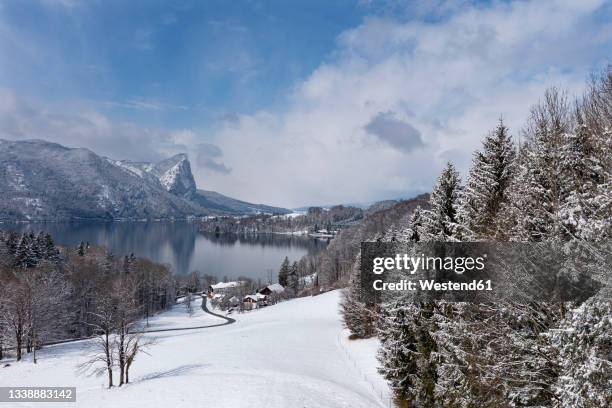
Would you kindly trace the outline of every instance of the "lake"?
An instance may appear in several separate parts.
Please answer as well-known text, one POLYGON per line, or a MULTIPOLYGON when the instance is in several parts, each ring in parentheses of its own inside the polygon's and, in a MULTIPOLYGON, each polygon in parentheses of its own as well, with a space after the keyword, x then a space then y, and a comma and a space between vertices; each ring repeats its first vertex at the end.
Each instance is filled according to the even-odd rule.
POLYGON ((128 255, 132 253, 136 256, 145 257, 158 262, 171 264, 177 274, 187 274, 194 270, 223 279, 225 276, 229 279, 245 276, 257 280, 266 281, 271 274, 276 279, 278 268, 286 255, 291 261, 298 260, 307 253, 316 253, 327 246, 327 241, 310 237, 269 234, 239 236, 219 235, 205 235, 197 231, 198 223, 183 221, 175 222, 119 222, 99 223, 85 222, 0 224, 0 229, 22 231, 48 231, 58 245, 76 247, 81 241, 107 247, 116 256, 128 255))

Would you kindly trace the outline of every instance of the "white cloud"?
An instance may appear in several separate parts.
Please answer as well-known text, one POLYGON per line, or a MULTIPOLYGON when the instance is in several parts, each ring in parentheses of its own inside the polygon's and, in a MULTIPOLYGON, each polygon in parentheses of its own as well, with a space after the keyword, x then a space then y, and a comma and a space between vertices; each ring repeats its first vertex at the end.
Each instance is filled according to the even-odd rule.
MULTIPOLYGON (((358 26, 339 35, 334 53, 307 78, 293 86, 282 109, 261 111, 248 115, 232 113, 204 131, 191 129, 163 130, 115 121, 84 103, 44 104, 0 89, 0 138, 42 138, 73 146, 84 146, 110 157, 152 160, 182 151, 188 151, 199 187, 250 201, 286 206, 361 201, 407 195, 430 190, 441 166, 451 158, 463 172, 469 165, 471 154, 487 131, 494 127, 501 114, 516 136, 531 105, 552 85, 563 86, 572 94, 580 93, 589 72, 606 64, 612 40, 612 26, 600 16, 610 14, 610 6, 598 0, 493 2, 489 5, 467 5, 464 0, 439 1, 418 9, 412 20, 394 20, 388 16, 401 8, 395 0, 390 0, 385 12, 366 19, 358 26), (381 123, 381 112, 388 119, 381 123)), ((229 41, 210 58, 207 68, 232 72, 255 70, 260 62, 252 59, 239 26, 229 41)), ((158 100, 133 99, 118 104, 126 108, 144 111, 185 110, 189 107, 167 105, 158 100)), ((30 42, 15 37, 0 49, 9 50, 30 42)), ((0 73, 16 71, 7 61, 0 63, 0 73)), ((142 32, 142 45, 151 36, 142 32)), ((39 53, 31 51, 32 58, 41 58, 39 53)))
POLYGON ((491 6, 466 7, 433 24, 417 20, 401 23, 379 17, 366 19, 361 25, 339 35, 335 59, 318 67, 308 79, 295 85, 288 107, 282 112, 262 111, 252 115, 239 115, 239 120, 222 124, 214 136, 215 143, 223 150, 225 162, 232 167, 231 180, 223 175, 209 175, 206 180, 207 188, 217 189, 246 199, 290 206, 307 204, 357 201, 430 189, 443 162, 451 158, 464 172, 469 164, 472 151, 502 114, 516 136, 530 108, 550 85, 559 85, 574 93, 580 93, 589 71, 605 62, 607 47, 590 40, 606 31, 591 21, 602 1, 538 1, 531 2, 495 3, 491 6), (376 143, 367 132, 367 126, 381 112, 394 112, 399 120, 418 130, 424 146, 419 149, 402 149, 392 143, 376 143))
POLYGON ((129 123, 114 121, 105 115, 81 102, 51 104, 28 98, 21 97, 10 90, 0 88, 0 138, 17 140, 30 139, 43 139, 63 144, 72 147, 86 147, 100 154, 119 159, 144 160, 155 160, 163 158, 165 155, 177 153, 179 148, 172 138, 171 133, 162 129, 146 128, 129 123))

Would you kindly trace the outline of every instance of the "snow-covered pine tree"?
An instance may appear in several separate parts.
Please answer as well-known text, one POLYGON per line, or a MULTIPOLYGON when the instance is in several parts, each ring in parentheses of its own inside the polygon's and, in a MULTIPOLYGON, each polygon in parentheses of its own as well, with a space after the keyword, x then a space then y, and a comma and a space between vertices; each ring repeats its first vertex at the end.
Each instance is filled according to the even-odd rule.
POLYGON ((418 313, 411 304, 398 301, 382 307, 378 322, 378 336, 381 343, 377 357, 380 364, 378 371, 389 383, 390 387, 394 394, 398 407, 407 406, 416 396, 415 378, 417 373, 418 348, 414 323, 411 317, 418 313))
POLYGON ((362 297, 361 282, 360 256, 359 254, 353 268, 349 283, 349 287, 343 291, 340 303, 340 309, 343 319, 345 327, 351 331, 351 335, 358 338, 369 338, 376 334, 376 309, 375 305, 367 305, 363 301, 362 297))
POLYGON ((298 271, 298 266, 297 262, 295 262, 289 267, 289 271, 287 277, 287 286, 293 291, 294 295, 297 295, 300 289, 300 281, 298 271))
POLYGON ((557 329, 551 330, 549 334, 551 342, 558 351, 561 370, 558 380, 554 387, 555 393, 558 397, 558 406, 563 408, 578 407, 607 407, 612 406, 612 394, 611 390, 612 374, 612 321, 610 317, 612 313, 612 302, 608 299, 591 298, 575 309, 569 311, 557 329))
POLYGON ((431 209, 423 212, 423 224, 422 233, 420 239, 426 241, 455 241, 460 240, 457 215, 459 203, 459 199, 460 179, 459 174, 452 163, 448 162, 438 179, 430 198, 431 209))
POLYGON ((429 302, 416 304, 409 300, 400 299, 392 303, 386 304, 381 307, 379 322, 379 337, 381 344, 378 355, 380 373, 388 382, 395 395, 397 405, 404 407, 415 406, 432 408, 440 406, 436 398, 436 384, 438 380, 437 366, 439 361, 438 346, 432 334, 437 331, 437 311, 433 302, 429 302))
POLYGON ((539 312, 508 303, 451 303, 437 300, 434 308, 437 330, 431 333, 437 345, 435 356, 437 364, 436 401, 440 407, 493 407, 516 406, 550 406, 552 399, 552 385, 556 377, 554 356, 540 332, 539 312))
POLYGON ((411 321, 415 336, 418 356, 416 361, 417 365, 417 372, 414 378, 415 392, 415 401, 417 405, 426 408, 434 408, 439 406, 436 400, 436 385, 438 381, 438 366, 439 360, 438 353, 438 347, 434 335, 438 330, 436 312, 436 306, 434 302, 419 303, 419 307, 407 312, 410 313, 411 321))
POLYGON ((560 208, 562 221, 566 232, 570 237, 589 240, 601 240, 611 237, 610 230, 612 223, 612 201, 611 176, 608 157, 612 152, 610 136, 610 132, 606 131, 603 135, 594 134, 583 121, 581 112, 577 109, 576 117, 577 125, 573 133, 567 133, 563 151, 563 161, 564 165, 563 178, 566 182, 567 194, 560 208))
MULTIPOLYGON (((612 126, 606 129, 595 138, 595 154, 601 166, 600 175, 602 182, 598 184, 595 197, 591 200, 590 204, 593 211, 590 221, 591 226, 591 234, 590 239, 603 241, 612 239, 612 126)), ((610 98, 609 104, 612 105, 612 90, 608 90, 610 98)), ((611 67, 610 78, 612 84, 612 69, 611 67)))
POLYGON ((281 286, 286 287, 288 286, 288 278, 290 267, 290 263, 288 257, 285 257, 285 258, 282 263, 278 274, 278 281, 281 286))
POLYGON ((564 177, 564 146, 566 135, 570 128, 570 114, 566 96, 557 89, 553 88, 546 91, 544 101, 532 108, 525 134, 527 141, 521 148, 523 153, 517 169, 518 174, 510 193, 510 200, 516 209, 515 213, 517 226, 512 239, 523 241, 541 241, 550 239, 559 240, 564 238, 565 234, 562 226, 560 209, 567 192, 567 181, 564 177))
POLYGON ((407 237, 409 242, 415 243, 421 241, 421 231, 423 227, 423 211, 419 205, 415 209, 412 215, 410 220, 410 224, 407 231, 407 237))
POLYGON ((29 268, 33 267, 38 264, 39 260, 38 256, 34 248, 35 243, 34 238, 32 234, 25 233, 21 235, 15 250, 14 261, 14 266, 18 268, 29 268))
POLYGON ((501 231, 498 221, 498 214, 502 206, 507 200, 507 191, 513 175, 513 168, 516 152, 508 130, 501 119, 495 130, 484 138, 482 150, 475 152, 467 183, 461 195, 461 204, 459 212, 463 238, 467 240, 479 240, 499 237, 501 231))
POLYGON ((436 400, 439 406, 450 407, 475 407, 502 406, 504 397, 500 389, 499 375, 492 368, 496 359, 492 357, 492 349, 500 344, 501 333, 493 328, 498 321, 491 318, 491 313, 482 313, 491 310, 483 305, 468 303, 454 303, 438 302, 437 307, 444 312, 439 314, 437 323, 439 328, 434 334, 438 349, 437 353, 438 365, 437 370, 438 380, 436 384, 436 400))
POLYGON ((48 233, 41 231, 36 237, 36 245, 40 254, 41 258, 52 263, 57 264, 60 260, 60 255, 59 251, 56 247, 52 238, 48 233))
POLYGON ((38 234, 30 233, 31 249, 34 258, 37 264, 41 261, 45 259, 44 249, 43 249, 41 244, 38 238, 38 234))
POLYGON ((14 256, 16 253, 17 248, 20 240, 20 235, 14 231, 9 231, 6 236, 5 242, 8 250, 10 254, 14 256))

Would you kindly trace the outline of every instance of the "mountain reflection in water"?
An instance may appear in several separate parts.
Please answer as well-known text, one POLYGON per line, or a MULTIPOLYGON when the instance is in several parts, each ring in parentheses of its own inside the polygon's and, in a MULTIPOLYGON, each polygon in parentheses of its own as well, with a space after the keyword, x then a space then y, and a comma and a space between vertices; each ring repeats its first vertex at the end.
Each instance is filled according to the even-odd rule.
POLYGON ((327 245, 327 241, 308 237, 273 234, 241 235, 205 235, 199 232, 195 222, 177 221, 173 222, 115 222, 109 223, 93 222, 41 223, 19 224, 0 224, 0 229, 22 231, 48 231, 59 245, 76 247, 81 241, 107 247, 116 256, 133 254, 159 262, 171 264, 177 274, 186 274, 192 271, 197 271, 222 278, 234 278, 241 276, 265 280, 270 274, 270 269, 274 277, 285 255, 292 261, 298 260, 305 254, 318 252, 327 245))

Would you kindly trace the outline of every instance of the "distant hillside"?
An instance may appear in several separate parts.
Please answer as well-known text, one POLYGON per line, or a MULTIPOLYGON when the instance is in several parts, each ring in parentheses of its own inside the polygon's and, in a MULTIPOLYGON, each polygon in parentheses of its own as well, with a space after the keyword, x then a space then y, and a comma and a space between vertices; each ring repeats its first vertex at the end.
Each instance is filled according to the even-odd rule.
POLYGON ((224 212, 235 214, 252 214, 257 213, 280 214, 285 214, 291 212, 284 208, 277 207, 260 204, 255 204, 231 198, 217 192, 202 190, 196 190, 195 194, 190 197, 191 201, 196 203, 204 207, 212 209, 218 209, 224 212))
POLYGON ((326 235, 331 230, 336 231, 359 222, 363 216, 363 210, 353 207, 347 207, 339 205, 326 209, 319 207, 311 207, 303 214, 278 215, 274 216, 262 214, 239 218, 228 216, 223 216, 202 220, 200 231, 208 233, 230 233, 234 234, 247 233, 296 233, 300 234, 315 233, 320 230, 325 230, 326 235))
POLYGON ((11 141, 0 140, 0 190, 3 194, 0 198, 0 220, 8 221, 41 220, 49 221, 66 220, 166 219, 217 214, 250 214, 259 212, 288 213, 285 209, 247 203, 214 193, 197 190, 187 155, 180 154, 157 163, 146 163, 115 160, 100 156, 87 149, 66 147, 41 140, 11 141))
POLYGON ((386 232, 393 229, 402 230, 408 226, 412 212, 418 205, 425 209, 429 209, 429 194, 422 194, 411 199, 397 201, 391 200, 375 203, 366 209, 361 220, 346 228, 341 229, 339 235, 331 241, 325 250, 313 255, 306 255, 298 263, 298 272, 301 277, 317 273, 319 284, 327 287, 334 286, 342 286, 346 285, 351 270, 359 253, 361 242, 375 240, 380 237, 386 232))

